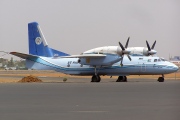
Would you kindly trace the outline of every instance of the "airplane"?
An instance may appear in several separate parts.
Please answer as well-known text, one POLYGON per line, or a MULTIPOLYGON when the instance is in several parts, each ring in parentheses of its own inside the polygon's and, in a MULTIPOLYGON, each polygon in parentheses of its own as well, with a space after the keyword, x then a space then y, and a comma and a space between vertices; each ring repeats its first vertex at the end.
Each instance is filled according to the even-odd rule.
POLYGON ((127 40, 125 47, 119 42, 119 46, 107 46, 95 48, 84 52, 79 55, 70 55, 66 53, 53 49, 49 47, 40 27, 40 25, 36 22, 28 23, 29 49, 29 54, 22 53, 18 52, 10 52, 10 54, 17 56, 26 60, 26 67, 30 69, 45 70, 53 70, 67 74, 73 75, 86 76, 92 76, 91 82, 101 82, 101 76, 118 76, 117 82, 127 82, 127 76, 132 75, 161 75, 163 76, 158 78, 158 82, 164 82, 164 74, 172 73, 178 71, 179 68, 174 64, 160 57, 154 56, 157 52, 154 48, 156 43, 156 40, 150 48, 148 41, 146 41, 147 48, 143 47, 128 47, 130 36, 127 40))

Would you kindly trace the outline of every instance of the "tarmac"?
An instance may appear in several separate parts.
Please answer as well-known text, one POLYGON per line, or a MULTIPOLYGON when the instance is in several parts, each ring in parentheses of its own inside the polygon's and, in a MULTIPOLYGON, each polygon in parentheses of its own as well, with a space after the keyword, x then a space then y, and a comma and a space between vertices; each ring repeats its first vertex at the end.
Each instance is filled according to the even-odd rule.
MULTIPOLYGON (((84 120, 82 119, 91 120, 180 120, 180 80, 170 80, 160 83, 155 80, 148 80, 138 80, 132 81, 125 83, 117 83, 110 80, 105 80, 105 82, 96 83, 84 82, 61 82, 25 83, 0 83, 0 119, 3 120, 56 120, 84 120)), ((79 78, 75 78, 75 80, 84 81, 79 78)))
POLYGON ((90 120, 120 120, 118 119, 127 120, 143 120, 141 119, 150 120, 180 120, 180 113, 179 115, 180 108, 180 86, 179 71, 177 74, 177 80, 174 75, 166 76, 165 82, 161 83, 157 82, 157 76, 151 76, 147 78, 139 77, 134 78, 128 77, 128 83, 116 83, 116 77, 111 78, 107 77, 103 77, 101 83, 91 83, 91 77, 87 77, 65 76, 61 74, 50 71, 0 71, 0 120, 58 120, 56 119, 65 120, 81 120, 85 119, 90 120), (41 83, 17 83, 17 81, 30 74, 37 76, 44 82, 41 83), (64 77, 68 78, 67 82, 63 82, 64 77))

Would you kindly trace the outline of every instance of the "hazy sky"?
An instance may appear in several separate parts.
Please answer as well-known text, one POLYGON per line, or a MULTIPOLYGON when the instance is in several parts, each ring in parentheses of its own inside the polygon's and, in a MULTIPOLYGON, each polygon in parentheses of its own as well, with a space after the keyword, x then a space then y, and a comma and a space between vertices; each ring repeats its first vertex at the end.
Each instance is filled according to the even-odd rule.
POLYGON ((107 46, 117 46, 119 41, 125 45, 127 39, 130 35, 130 40, 129 47, 146 47, 145 39, 149 41, 151 46, 156 39, 157 41, 155 48, 158 52, 158 56, 168 58, 170 53, 172 55, 180 55, 180 0, 0 0, 0 51, 17 51, 19 52, 28 53, 28 39, 27 24, 30 22, 37 21, 40 25, 48 43, 53 48, 71 54, 79 54, 85 51, 96 47, 107 46))

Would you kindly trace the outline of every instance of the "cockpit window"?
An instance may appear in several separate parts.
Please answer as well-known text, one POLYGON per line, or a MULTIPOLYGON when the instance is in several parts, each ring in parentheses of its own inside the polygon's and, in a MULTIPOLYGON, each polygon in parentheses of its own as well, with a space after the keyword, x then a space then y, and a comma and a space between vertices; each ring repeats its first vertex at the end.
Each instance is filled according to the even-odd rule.
POLYGON ((157 59, 154 59, 154 62, 157 62, 157 59))
POLYGON ((163 61, 168 61, 166 59, 162 58, 160 58, 162 62, 163 61))
POLYGON ((166 61, 163 59, 161 59, 161 61, 166 61))

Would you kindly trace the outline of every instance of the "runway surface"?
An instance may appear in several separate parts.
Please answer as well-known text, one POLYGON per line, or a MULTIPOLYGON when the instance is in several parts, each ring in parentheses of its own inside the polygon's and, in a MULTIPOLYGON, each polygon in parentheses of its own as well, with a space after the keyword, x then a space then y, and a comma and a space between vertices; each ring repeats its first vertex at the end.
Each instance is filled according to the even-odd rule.
POLYGON ((82 119, 91 120, 156 120, 180 120, 180 81, 168 81, 161 83, 151 80, 153 81, 141 82, 134 82, 120 83, 112 82, 90 83, 89 82, 83 83, 4 83, 0 84, 0 119, 3 120, 55 120, 84 120, 82 119))

